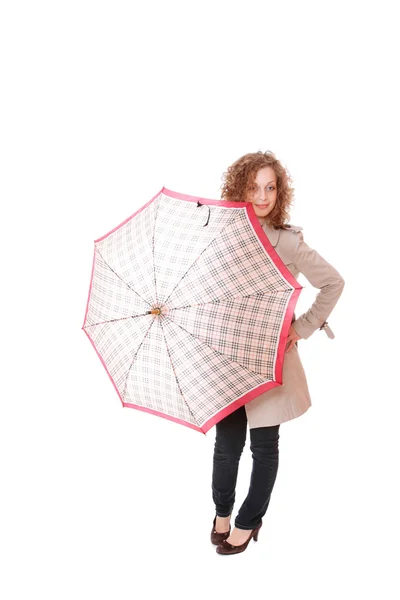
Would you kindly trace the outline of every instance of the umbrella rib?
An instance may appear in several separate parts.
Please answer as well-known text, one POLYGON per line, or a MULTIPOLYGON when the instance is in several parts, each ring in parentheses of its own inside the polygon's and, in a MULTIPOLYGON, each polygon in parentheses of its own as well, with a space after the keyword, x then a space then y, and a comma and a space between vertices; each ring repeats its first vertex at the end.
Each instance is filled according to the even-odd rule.
MULTIPOLYGON (((209 348, 214 352, 219 354, 224 357, 226 356, 208 344, 204 341, 201 340, 195 336, 189 331, 180 325, 178 324, 167 316, 163 315, 163 319, 167 319, 182 330, 184 331, 192 337, 198 342, 202 344, 203 344, 209 348)), ((254 371, 253 371, 244 365, 237 361, 232 361, 234 362, 247 371, 252 374, 261 377, 263 376, 258 373, 254 371)))
POLYGON ((155 321, 154 318, 151 322, 149 327, 144 336, 142 341, 138 347, 132 359, 131 363, 127 372, 124 388, 123 393, 123 398, 125 398, 127 385, 129 377, 129 375, 135 359, 140 349, 149 333, 149 332, 155 321))
POLYGON ((152 305, 148 301, 141 297, 139 293, 137 292, 125 281, 122 278, 108 263, 104 258, 96 246, 96 250, 106 266, 111 270, 120 281, 134 293, 144 302, 150 306, 152 305))
MULTIPOLYGON (((186 308, 190 308, 198 306, 203 306, 214 303, 219 302, 224 302, 237 299, 236 298, 242 299, 245 298, 249 298, 253 296, 266 296, 270 293, 267 289, 262 291, 259 291, 251 294, 243 295, 241 294, 237 296, 229 296, 225 297, 223 296, 219 298, 212 299, 208 301, 189 304, 180 306, 173 307, 168 309, 169 314, 170 313, 175 310, 180 310, 186 308)), ((286 293, 290 292, 292 288, 283 288, 275 290, 280 293, 286 293)))
POLYGON ((97 325, 115 322, 130 319, 145 316, 147 316, 147 314, 141 314, 137 315, 130 315, 126 317, 117 318, 104 321, 103 322, 93 323, 89 325, 85 325, 85 329, 89 327, 93 327, 97 325))
POLYGON ((186 400, 180 385, 179 384, 178 378, 174 367, 173 364, 172 358, 168 347, 167 341, 162 323, 162 319, 161 318, 160 322, 164 338, 164 340, 167 350, 168 355, 170 359, 171 367, 174 373, 177 385, 181 394, 182 398, 186 405, 188 410, 192 416, 193 420, 193 422, 197 424, 197 420, 188 403, 186 400))
POLYGON ((164 300, 164 304, 166 304, 170 297, 179 285, 189 271, 200 259, 202 255, 211 245, 216 239, 218 239, 222 232, 235 220, 235 216, 233 216, 226 224, 223 228, 222 230, 215 234, 215 236, 210 242, 203 250, 198 256, 194 262, 190 264, 186 271, 182 276, 175 286, 171 291, 168 297, 164 300))
POLYGON ((152 240, 152 244, 153 266, 153 272, 154 288, 156 301, 156 305, 158 306, 157 285, 156 279, 155 264, 155 244, 154 240, 155 236, 156 224, 159 208, 159 203, 157 203, 156 210, 156 212, 154 220, 154 224, 152 240))

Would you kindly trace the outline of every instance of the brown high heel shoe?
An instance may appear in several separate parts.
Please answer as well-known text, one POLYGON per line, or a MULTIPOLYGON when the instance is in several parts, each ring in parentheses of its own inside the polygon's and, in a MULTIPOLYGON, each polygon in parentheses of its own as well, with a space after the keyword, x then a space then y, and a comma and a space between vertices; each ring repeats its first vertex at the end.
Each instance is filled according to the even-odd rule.
POLYGON ((214 545, 218 545, 219 544, 228 537, 229 537, 231 529, 231 526, 229 526, 229 531, 220 533, 216 531, 215 527, 216 519, 216 515, 213 522, 213 527, 211 533, 211 541, 214 545))
POLYGON ((246 549, 251 539, 254 538, 254 542, 258 540, 258 535, 262 525, 262 520, 256 528, 252 529, 249 538, 242 545, 236 546, 231 544, 225 539, 217 546, 216 551, 217 553, 226 555, 229 554, 234 554, 242 552, 246 549))

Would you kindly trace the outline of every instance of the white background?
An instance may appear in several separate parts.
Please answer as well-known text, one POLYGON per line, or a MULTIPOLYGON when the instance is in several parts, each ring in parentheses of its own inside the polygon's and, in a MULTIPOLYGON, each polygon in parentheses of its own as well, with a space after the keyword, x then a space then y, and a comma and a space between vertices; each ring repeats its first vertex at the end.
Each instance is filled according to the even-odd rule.
MULTIPOLYGON (((201 2, 76 2, 19 2, 3 1, 0 12, 2 281, 1 470, 0 593, 3 600, 32 599, 219 598, 266 597, 277 599, 398 598, 398 485, 398 332, 398 170, 399 156, 398 29, 394 16, 395 2, 201 2), (219 199, 222 172, 241 155, 259 150, 272 150, 292 174, 296 197, 291 222, 304 228, 304 239, 338 269, 347 283, 329 322, 337 338, 331 340, 321 331, 298 343, 314 404, 305 415, 281 426, 279 472, 259 540, 238 556, 219 557, 209 539, 214 511, 210 489, 215 428, 206 435, 140 411, 124 408, 82 329, 92 264, 93 242, 145 204, 164 186, 183 193, 219 199)), ((234 517, 248 490, 252 460, 248 440, 240 464, 234 517)), ((301 279, 304 288, 295 314, 307 311, 318 291, 301 279)))

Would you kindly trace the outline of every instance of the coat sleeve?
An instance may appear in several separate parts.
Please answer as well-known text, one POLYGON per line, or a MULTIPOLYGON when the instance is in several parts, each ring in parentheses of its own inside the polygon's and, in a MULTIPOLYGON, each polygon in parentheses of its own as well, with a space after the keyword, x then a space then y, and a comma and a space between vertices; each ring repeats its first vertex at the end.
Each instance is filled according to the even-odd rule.
POLYGON ((300 232, 295 234, 299 237, 299 243, 295 252, 293 262, 296 267, 307 279, 314 287, 320 289, 312 306, 295 320, 292 325, 300 337, 307 340, 316 330, 323 327, 329 337, 335 337, 327 325, 327 320, 342 293, 344 286, 344 280, 337 270, 328 262, 315 250, 308 246, 304 241, 303 234, 300 232))

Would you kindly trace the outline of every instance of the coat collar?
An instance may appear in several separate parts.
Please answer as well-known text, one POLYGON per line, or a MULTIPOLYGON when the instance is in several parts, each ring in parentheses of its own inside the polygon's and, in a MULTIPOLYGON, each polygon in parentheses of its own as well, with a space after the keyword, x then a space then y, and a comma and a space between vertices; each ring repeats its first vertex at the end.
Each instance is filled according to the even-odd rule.
POLYGON ((262 228, 266 234, 270 242, 273 247, 277 247, 276 246, 279 240, 280 234, 281 229, 275 229, 267 224, 267 222, 265 222, 262 226, 262 228))

